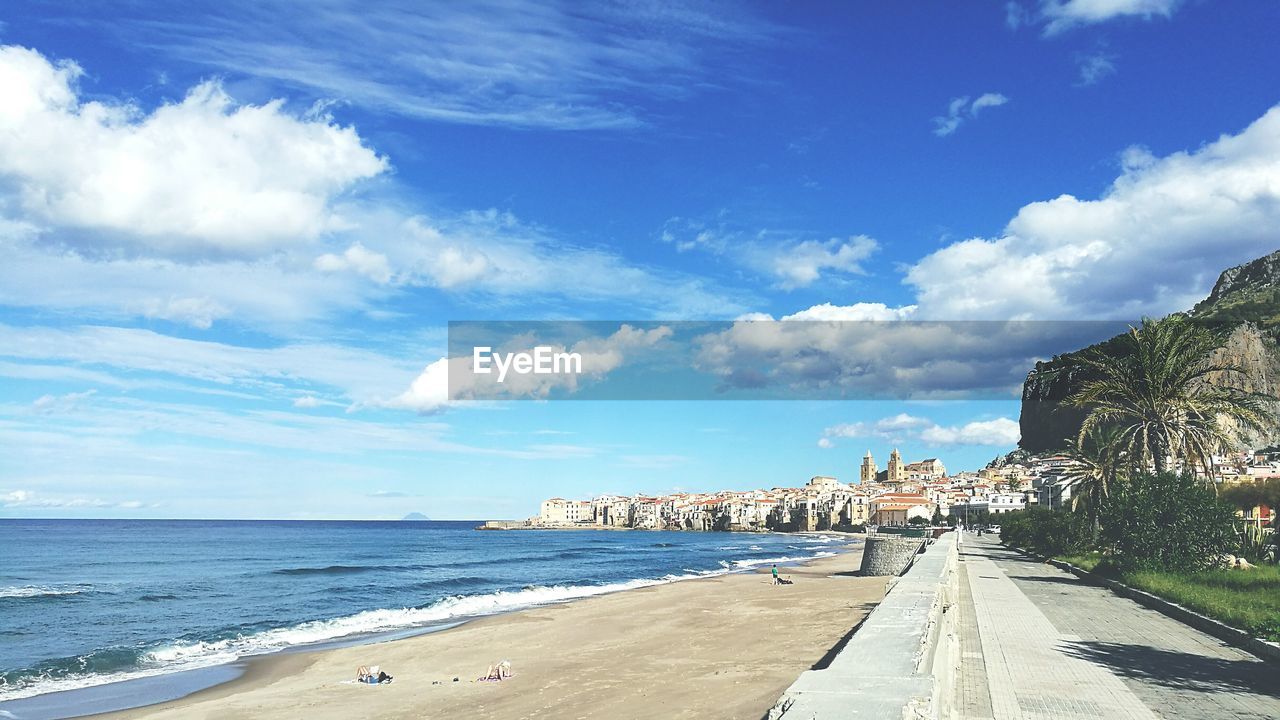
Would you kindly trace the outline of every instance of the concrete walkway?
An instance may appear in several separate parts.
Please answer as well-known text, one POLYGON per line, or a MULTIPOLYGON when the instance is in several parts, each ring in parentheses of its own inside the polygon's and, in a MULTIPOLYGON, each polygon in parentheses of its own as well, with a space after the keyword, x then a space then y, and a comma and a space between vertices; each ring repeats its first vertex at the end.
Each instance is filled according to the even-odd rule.
POLYGON ((1280 668, 1098 586, 1090 585, 1071 574, 1003 548, 995 540, 966 534, 960 547, 961 606, 958 620, 961 663, 953 706, 960 718, 1011 718, 1149 718, 1274 720, 1280 717, 1280 668))

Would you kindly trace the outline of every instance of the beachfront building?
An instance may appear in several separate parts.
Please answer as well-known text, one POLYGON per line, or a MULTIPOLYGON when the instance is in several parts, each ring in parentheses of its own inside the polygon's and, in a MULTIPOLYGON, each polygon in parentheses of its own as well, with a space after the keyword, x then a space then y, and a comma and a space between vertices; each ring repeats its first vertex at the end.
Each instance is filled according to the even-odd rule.
POLYGON ((870 451, 863 457, 858 484, 847 484, 832 476, 815 475, 798 487, 773 487, 769 489, 630 496, 604 495, 581 501, 552 498, 543 502, 540 513, 529 525, 549 527, 606 527, 656 529, 754 531, 801 531, 848 530, 870 525, 906 525, 915 517, 931 520, 936 509, 946 515, 956 505, 984 502, 987 508, 998 507, 998 513, 1022 507, 1026 497, 1012 492, 1002 482, 984 482, 977 473, 963 473, 951 478, 939 458, 929 458, 908 464, 903 463, 900 451, 893 449, 886 470, 879 470, 870 451))
POLYGON ((636 496, 629 505, 629 527, 644 529, 660 529, 663 525, 663 500, 659 498, 636 496))
POLYGON ((927 521, 931 519, 935 506, 923 495, 907 493, 890 492, 873 497, 870 504, 871 524, 878 526, 906 526, 912 518, 922 518, 927 521))
POLYGON ((631 514, 630 510, 631 500, 626 497, 605 495, 591 501, 592 509, 592 521, 595 525, 607 527, 628 527, 631 521, 631 514))
POLYGON ((591 523, 594 519, 593 504, 589 501, 577 501, 560 498, 552 498, 542 502, 538 518, 539 524, 550 526, 568 526, 591 523))

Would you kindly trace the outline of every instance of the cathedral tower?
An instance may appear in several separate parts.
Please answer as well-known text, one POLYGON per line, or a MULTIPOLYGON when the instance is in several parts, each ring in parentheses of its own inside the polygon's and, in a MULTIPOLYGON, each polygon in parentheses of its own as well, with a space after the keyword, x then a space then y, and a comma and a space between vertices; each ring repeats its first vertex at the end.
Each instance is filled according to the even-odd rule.
POLYGON ((890 483, 899 483, 904 481, 905 477, 905 472, 899 451, 895 448, 891 453, 887 467, 887 476, 886 481, 890 483))
POLYGON ((874 459, 870 450, 868 450, 862 461, 860 475, 860 484, 864 486, 869 486, 875 482, 878 469, 874 459))

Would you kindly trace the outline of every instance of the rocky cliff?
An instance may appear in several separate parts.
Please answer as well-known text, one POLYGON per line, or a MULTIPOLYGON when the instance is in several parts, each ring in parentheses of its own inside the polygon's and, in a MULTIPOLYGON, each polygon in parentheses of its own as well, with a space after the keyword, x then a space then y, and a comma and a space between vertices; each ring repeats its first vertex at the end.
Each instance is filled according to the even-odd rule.
MULTIPOLYGON (((1262 393, 1278 400, 1273 409, 1280 410, 1280 250, 1264 257, 1224 271, 1208 297, 1186 314, 1190 317, 1206 323, 1225 340, 1215 359, 1241 367, 1244 373, 1209 378, 1210 382, 1229 384, 1250 392, 1262 393)), ((1039 362, 1029 373, 1023 387, 1020 448, 1034 454, 1061 450, 1077 432, 1084 415, 1080 409, 1069 406, 1064 402, 1087 377, 1087 370, 1078 359, 1084 352, 1096 349, 1105 353, 1119 352, 1115 338, 1085 349, 1057 356, 1047 362, 1039 362)), ((1280 444, 1280 432, 1250 440, 1254 444, 1280 444)))

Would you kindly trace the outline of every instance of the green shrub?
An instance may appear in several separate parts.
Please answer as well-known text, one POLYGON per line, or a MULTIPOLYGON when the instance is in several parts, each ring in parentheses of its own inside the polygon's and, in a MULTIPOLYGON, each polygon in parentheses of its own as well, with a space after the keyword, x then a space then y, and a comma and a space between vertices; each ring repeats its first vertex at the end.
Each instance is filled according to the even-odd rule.
POLYGON ((1239 539, 1234 526, 1234 508, 1217 497, 1192 476, 1167 472, 1135 474, 1124 483, 1118 483, 1101 507, 1102 542, 1111 551, 1113 563, 1122 571, 1143 570, 1197 570, 1213 566, 1222 554, 1238 551, 1239 539))
POLYGON ((1096 536, 1093 528, 1087 517, 1082 513, 1033 507, 1026 510, 1009 513, 1001 516, 1001 541, 1046 556, 1054 556, 1084 553, 1096 548, 1096 536))

